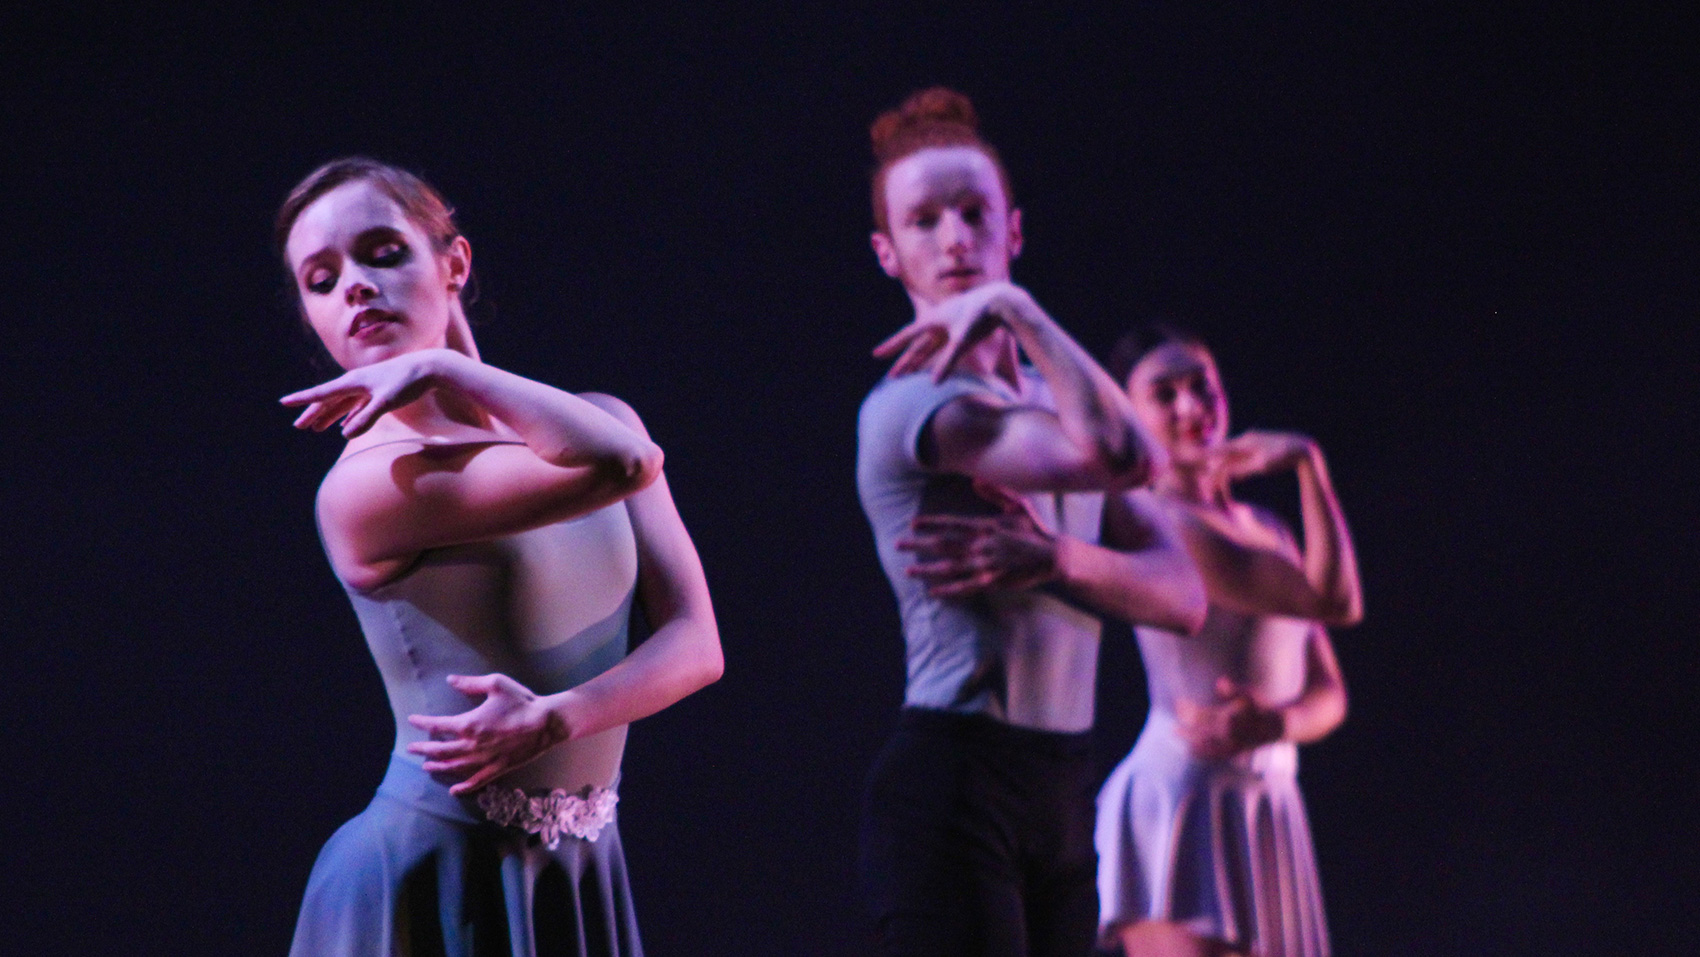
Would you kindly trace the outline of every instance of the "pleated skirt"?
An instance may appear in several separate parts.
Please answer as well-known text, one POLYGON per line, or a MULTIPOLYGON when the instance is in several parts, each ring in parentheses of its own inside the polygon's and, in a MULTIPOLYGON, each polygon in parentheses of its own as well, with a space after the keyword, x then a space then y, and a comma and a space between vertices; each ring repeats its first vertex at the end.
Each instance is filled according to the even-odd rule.
POLYGON ((1330 948, 1311 834, 1297 779, 1297 750, 1290 742, 1269 745, 1229 761, 1205 762, 1193 758, 1176 730, 1172 714, 1153 712, 1132 752, 1110 775, 1099 795, 1095 841, 1099 859, 1100 935, 1102 944, 1114 948, 1122 925, 1152 919, 1174 922, 1200 936, 1221 939, 1256 957, 1328 957, 1330 948))
POLYGON ((310 876, 291 951, 292 957, 643 957, 616 821, 605 828, 593 843, 567 836, 551 851, 537 837, 487 822, 411 762, 397 755, 370 806, 336 832, 319 855, 310 876))

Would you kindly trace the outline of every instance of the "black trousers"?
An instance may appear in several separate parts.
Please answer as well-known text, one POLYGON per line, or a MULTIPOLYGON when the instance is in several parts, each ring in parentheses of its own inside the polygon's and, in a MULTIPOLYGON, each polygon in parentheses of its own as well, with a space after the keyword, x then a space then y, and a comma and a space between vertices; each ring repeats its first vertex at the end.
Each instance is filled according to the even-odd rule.
POLYGON ((860 849, 861 881, 875 921, 877 953, 897 957, 1083 957, 1092 951, 1098 914, 1092 829, 1096 785, 1087 734, 1061 734, 1014 727, 986 717, 906 708, 899 729, 876 759, 864 796, 860 849))

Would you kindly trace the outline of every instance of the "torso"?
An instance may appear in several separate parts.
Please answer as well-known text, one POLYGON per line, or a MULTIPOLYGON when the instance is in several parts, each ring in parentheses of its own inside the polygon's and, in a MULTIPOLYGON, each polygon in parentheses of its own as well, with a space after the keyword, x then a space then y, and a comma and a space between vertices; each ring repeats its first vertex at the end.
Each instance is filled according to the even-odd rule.
MULTIPOLYGON (((1314 624, 1310 620, 1273 615, 1253 615, 1232 611, 1211 601, 1206 622, 1196 637, 1188 637, 1149 627, 1136 627, 1147 674, 1152 710, 1173 713, 1175 701, 1183 698, 1202 705, 1216 701, 1215 686, 1218 678, 1227 677, 1265 707, 1285 706, 1303 693, 1307 665, 1306 646, 1314 624)), ((1229 500, 1222 508, 1181 501, 1171 496, 1160 496, 1165 505, 1199 519, 1214 532, 1245 546, 1274 549, 1298 561, 1297 545, 1278 519, 1251 506, 1229 500)))
MULTIPOLYGON (((557 693, 592 678, 624 658, 637 576, 636 544, 626 505, 620 502, 580 517, 488 541, 430 549, 416 556, 399 576, 371 589, 346 588, 385 684, 396 721, 396 751, 409 761, 423 760, 404 752, 407 745, 425 736, 405 720, 409 714, 453 715, 474 707, 477 701, 448 687, 445 676, 504 673, 539 694, 557 693)), ((586 785, 611 786, 617 775, 626 733, 624 726, 556 746, 536 760, 500 779, 503 786, 576 790, 586 785)))
MULTIPOLYGON (((929 406, 939 396, 922 375, 884 382, 865 403, 858 466, 858 486, 884 568, 898 600, 908 653, 905 702, 908 706, 986 715, 1020 727, 1074 733, 1091 728, 1101 623, 1097 617, 1048 589, 992 594, 969 601, 934 599, 906 570, 916 557, 894 547, 913 519, 922 513, 993 514, 997 509, 974 493, 968 477, 925 470, 914 461, 913 449, 901 448, 910 432, 887 427, 910 405, 929 406), (913 395, 881 395, 881 389, 897 389, 913 395), (894 410, 881 407, 896 399, 894 410)), ((1102 492, 1040 493, 1024 496, 1049 529, 1096 543, 1100 536, 1104 501, 1102 492)), ((960 376, 945 381, 942 390, 988 390, 1008 399, 1013 394, 1005 382, 960 376)), ((1031 375, 1029 399, 1036 404, 1051 405, 1040 380, 1031 375)))

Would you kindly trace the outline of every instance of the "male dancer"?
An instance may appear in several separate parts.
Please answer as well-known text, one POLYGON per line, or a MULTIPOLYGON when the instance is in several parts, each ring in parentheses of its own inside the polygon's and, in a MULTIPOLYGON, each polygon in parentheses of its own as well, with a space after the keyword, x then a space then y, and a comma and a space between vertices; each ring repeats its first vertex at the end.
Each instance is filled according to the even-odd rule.
POLYGON ((960 94, 936 88, 917 93, 874 123, 874 250, 884 272, 903 283, 916 319, 875 351, 897 361, 861 407, 857 483, 884 567, 899 601, 908 654, 905 706, 900 728, 875 761, 865 799, 860 863, 883 954, 1085 956, 1093 944, 1097 918, 1091 812, 1096 783, 1088 753, 1101 613, 1188 633, 1201 626, 1206 606, 1199 578, 1166 520, 1135 491, 1162 463, 1159 449, 1142 430, 1119 387, 1008 275, 1022 242, 1019 217, 997 152, 979 136, 972 104, 960 94))

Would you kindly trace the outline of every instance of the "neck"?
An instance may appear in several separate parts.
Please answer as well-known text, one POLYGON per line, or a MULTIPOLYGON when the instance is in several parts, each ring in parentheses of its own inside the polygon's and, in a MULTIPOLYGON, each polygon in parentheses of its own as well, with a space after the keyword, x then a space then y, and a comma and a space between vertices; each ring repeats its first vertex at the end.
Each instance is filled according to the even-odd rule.
POLYGON ((1230 501, 1228 486, 1226 480, 1216 476, 1213 471, 1201 464, 1187 464, 1175 463, 1155 484, 1155 489, 1159 492, 1193 504, 1224 508, 1230 501))
POLYGON ((427 437, 449 435, 467 428, 488 429, 491 424, 490 417, 482 408, 450 391, 431 389, 412 403, 387 413, 381 421, 393 423, 392 429, 427 437))

